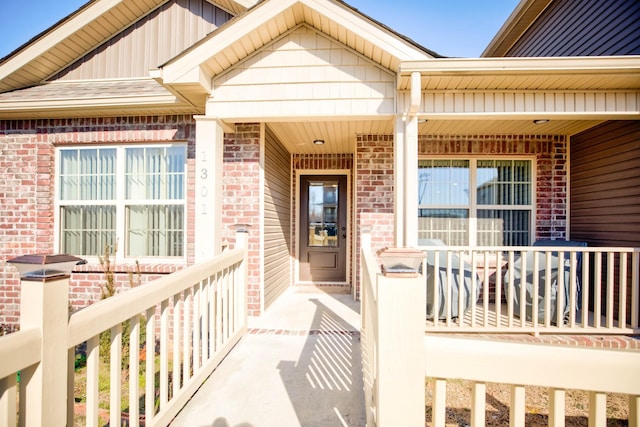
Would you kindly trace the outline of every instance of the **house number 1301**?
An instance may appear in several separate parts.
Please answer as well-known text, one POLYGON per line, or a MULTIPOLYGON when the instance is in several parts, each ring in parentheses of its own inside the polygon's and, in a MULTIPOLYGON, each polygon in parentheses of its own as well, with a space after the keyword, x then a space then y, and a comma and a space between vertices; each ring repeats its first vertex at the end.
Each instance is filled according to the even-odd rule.
MULTIPOLYGON (((206 182, 208 178, 208 169, 206 168, 202 168, 200 172, 200 178, 206 182)), ((202 185, 200 192, 202 197, 204 198, 208 196, 208 189, 207 185, 202 185)), ((202 206, 202 210, 201 214, 203 215, 207 215, 207 204, 203 202, 202 206)), ((201 161, 202 163, 206 163, 206 152, 203 151, 201 161)))

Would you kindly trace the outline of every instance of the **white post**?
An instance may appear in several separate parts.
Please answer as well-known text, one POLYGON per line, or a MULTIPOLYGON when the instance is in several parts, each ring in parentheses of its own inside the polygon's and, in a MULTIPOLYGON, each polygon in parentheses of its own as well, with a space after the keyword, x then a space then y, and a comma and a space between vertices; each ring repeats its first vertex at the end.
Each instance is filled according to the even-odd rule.
POLYGON ((243 327, 246 328, 248 323, 248 309, 247 305, 248 299, 247 295, 248 277, 248 244, 249 234, 247 226, 242 224, 237 224, 235 237, 236 239, 236 247, 245 249, 244 261, 243 262, 241 274, 241 288, 239 293, 241 296, 241 300, 237 302, 237 306, 242 310, 243 316, 243 327))
POLYGON ((418 118, 417 114, 420 108, 422 91, 421 86, 421 75, 418 71, 411 74, 411 101, 409 114, 406 119, 404 137, 404 177, 403 181, 404 201, 403 211, 404 219, 404 241, 403 246, 412 247, 416 247, 418 240, 417 232, 418 228, 418 118))
POLYGON ((23 370, 21 376, 21 385, 20 412, 20 426, 65 426, 67 421, 67 386, 68 352, 67 343, 69 274, 50 278, 28 279, 24 277, 21 281, 21 316, 20 323, 21 329, 40 328, 42 335, 42 343, 41 362, 33 367, 23 370))
POLYGON ((405 232, 405 218, 404 209, 405 201, 404 168, 405 156, 404 152, 405 148, 405 126, 404 117, 398 116, 395 123, 394 154, 394 193, 395 231, 395 245, 399 247, 405 246, 404 238, 405 232))
POLYGON ((222 250, 222 209, 221 205, 222 195, 222 179, 224 134, 222 126, 216 118, 203 116, 196 116, 196 181, 195 198, 196 202, 195 223, 195 262, 200 262, 219 254, 222 250))
POLYGON ((418 116, 411 116, 407 118, 405 134, 405 146, 404 153, 405 157, 404 166, 404 207, 403 211, 404 217, 404 246, 411 247, 416 247, 418 242, 418 160, 418 116))
POLYGON ((379 329, 377 353, 376 392, 378 399, 377 425, 382 427, 393 426, 425 426, 425 382, 424 331, 426 307, 426 294, 425 277, 421 275, 413 277, 395 277, 391 274, 384 275, 377 275, 378 316, 377 324, 379 329))

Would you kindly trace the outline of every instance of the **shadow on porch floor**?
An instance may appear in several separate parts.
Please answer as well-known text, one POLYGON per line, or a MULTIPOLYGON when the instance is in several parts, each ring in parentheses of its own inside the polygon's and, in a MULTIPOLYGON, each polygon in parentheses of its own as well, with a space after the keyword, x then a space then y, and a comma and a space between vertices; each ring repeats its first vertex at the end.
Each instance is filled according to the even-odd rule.
POLYGON ((328 293, 313 287, 292 287, 261 316, 249 319, 249 332, 209 378, 173 421, 172 426, 252 427, 291 426, 319 427, 326 426, 340 426, 359 427, 365 425, 364 403, 360 355, 360 303, 346 293, 328 293))

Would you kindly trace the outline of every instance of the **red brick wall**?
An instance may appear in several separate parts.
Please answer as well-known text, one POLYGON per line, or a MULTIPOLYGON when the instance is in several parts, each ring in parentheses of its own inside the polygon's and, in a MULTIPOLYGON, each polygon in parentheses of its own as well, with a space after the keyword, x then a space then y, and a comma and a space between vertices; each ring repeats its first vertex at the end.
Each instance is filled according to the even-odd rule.
MULTIPOLYGON (((367 228, 371 230, 371 244, 374 252, 388 246, 394 246, 395 242, 394 185, 394 144, 392 135, 358 135, 356 145, 356 182, 355 186, 356 194, 356 220, 358 224, 356 238, 356 253, 359 254, 361 249, 360 245, 362 228, 367 228)), ((356 293, 359 297, 360 281, 359 274, 356 274, 356 293)), ((356 272, 359 272, 360 264, 360 256, 355 259, 357 267, 356 272)))
POLYGON ((249 254, 248 267, 249 271, 248 286, 248 306, 250 315, 259 315, 261 305, 260 299, 261 277, 260 250, 260 146, 260 124, 242 124, 236 126, 236 132, 232 134, 225 134, 224 149, 223 188, 223 198, 222 202, 223 214, 223 242, 233 247, 235 240, 234 224, 248 224, 249 240, 248 244, 249 254))
POLYGON ((535 239, 565 239, 567 227, 567 184, 568 180, 567 169, 567 158, 568 148, 565 136, 549 135, 486 135, 452 136, 420 135, 419 140, 419 155, 488 155, 495 157, 502 155, 524 155, 535 156, 537 180, 536 189, 536 220, 535 239))
MULTIPOLYGON (((191 116, 125 117, 107 117, 87 119, 56 119, 46 120, 0 121, 0 262, 20 255, 38 253, 57 253, 54 243, 54 231, 55 147, 68 144, 98 144, 121 143, 188 142, 187 178, 188 186, 187 235, 192 237, 195 233, 193 227, 195 220, 193 189, 195 173, 194 165, 195 123, 191 116)), ((100 298, 99 283, 104 280, 100 265, 82 267, 80 272, 73 274, 70 282, 73 307, 82 307, 100 298)), ((17 323, 19 314, 19 279, 13 266, 0 265, 0 323, 17 323)), ((143 282, 174 271, 182 265, 142 265, 143 282)), ((131 266, 117 266, 119 286, 128 286, 128 276, 126 272, 131 266)), ((190 238, 186 246, 188 264, 194 261, 194 240, 190 238)))

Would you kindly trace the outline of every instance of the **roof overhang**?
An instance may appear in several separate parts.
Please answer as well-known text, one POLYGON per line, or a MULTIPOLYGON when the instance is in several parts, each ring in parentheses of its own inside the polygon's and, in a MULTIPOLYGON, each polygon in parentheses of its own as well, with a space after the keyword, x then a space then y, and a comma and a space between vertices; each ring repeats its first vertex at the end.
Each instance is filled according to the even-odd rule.
POLYGON ((419 73, 421 98, 417 114, 421 119, 420 132, 437 134, 536 133, 572 135, 608 120, 640 120, 640 56, 619 56, 614 57, 590 57, 442 59, 426 61, 406 61, 401 64, 399 80, 399 110, 409 112, 412 74, 419 73), (537 119, 550 120, 541 126, 533 122, 537 119))
POLYGON ((0 120, 68 117, 94 117, 108 115, 148 115, 201 113, 202 112, 181 99, 151 79, 122 80, 62 81, 51 82, 0 94, 0 120))
POLYGON ((211 94, 211 85, 214 77, 226 71, 264 46, 276 40, 284 34, 302 24, 308 25, 324 33, 387 69, 398 72, 403 61, 426 61, 433 57, 433 53, 401 36, 340 1, 312 0, 274 0, 259 3, 246 13, 234 19, 188 50, 151 73, 154 78, 198 107, 202 107, 207 96, 211 94))
POLYGON ((451 91, 462 90, 640 90, 640 56, 616 56, 614 57, 564 57, 514 58, 434 59, 427 61, 404 61, 400 67, 400 90, 409 90, 411 74, 418 71, 421 75, 422 90, 446 90, 451 91))
MULTIPOLYGON (((83 55, 99 46, 117 33, 130 26, 169 0, 91 0, 78 10, 35 37, 0 61, 0 92, 32 86, 45 80, 83 55)), ((212 2, 234 14, 243 13, 258 0, 215 0, 212 2)))

